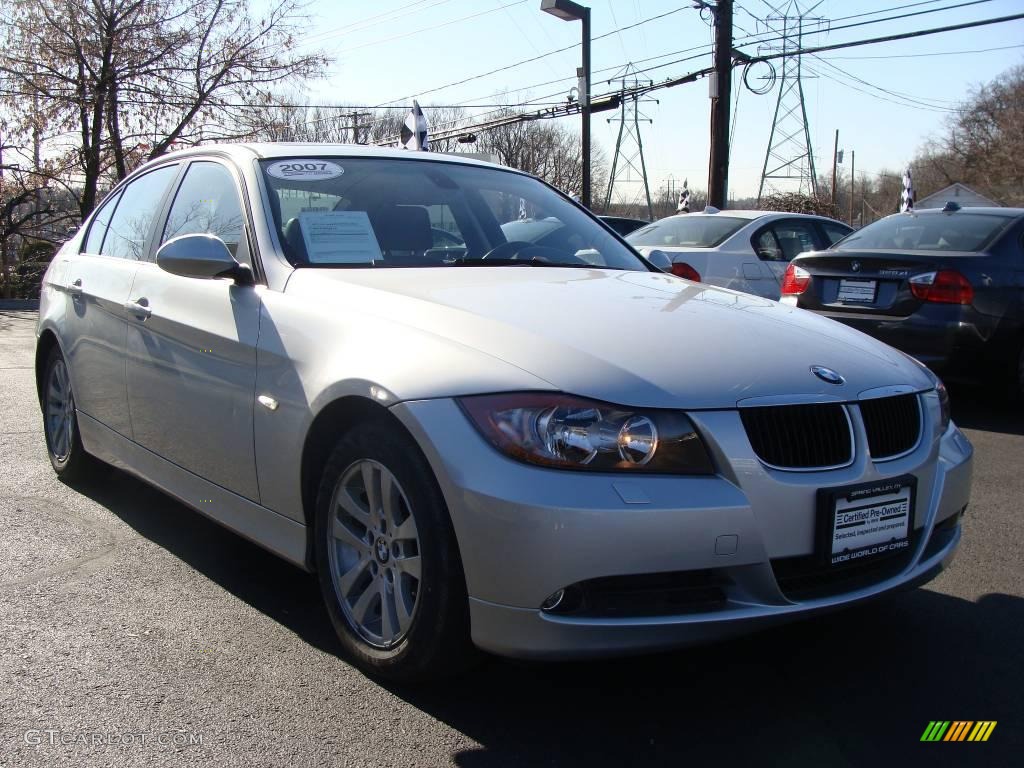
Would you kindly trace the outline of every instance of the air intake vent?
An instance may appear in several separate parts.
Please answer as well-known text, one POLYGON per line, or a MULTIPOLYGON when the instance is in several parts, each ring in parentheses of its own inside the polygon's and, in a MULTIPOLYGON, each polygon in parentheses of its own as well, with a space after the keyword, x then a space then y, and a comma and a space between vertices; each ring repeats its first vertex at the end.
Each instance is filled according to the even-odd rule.
POLYGON ((748 408, 741 409, 741 417, 752 447, 761 460, 774 467, 786 469, 819 469, 846 465, 853 460, 853 444, 851 428, 844 406, 836 404, 809 404, 748 408))
POLYGON ((918 396, 913 394, 890 397, 860 402, 860 410, 868 438, 870 452, 873 459, 878 460, 896 457, 909 451, 915 447, 919 439, 921 430, 921 416, 918 396))

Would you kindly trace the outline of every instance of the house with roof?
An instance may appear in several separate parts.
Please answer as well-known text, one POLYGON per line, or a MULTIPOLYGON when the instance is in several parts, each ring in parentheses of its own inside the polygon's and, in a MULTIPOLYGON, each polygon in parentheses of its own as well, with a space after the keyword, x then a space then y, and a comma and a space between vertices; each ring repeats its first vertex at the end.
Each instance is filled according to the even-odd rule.
POLYGON ((947 202, 954 202, 963 207, 999 207, 1000 204, 976 192, 964 184, 957 182, 928 196, 914 202, 914 209, 920 209, 943 208, 947 202))

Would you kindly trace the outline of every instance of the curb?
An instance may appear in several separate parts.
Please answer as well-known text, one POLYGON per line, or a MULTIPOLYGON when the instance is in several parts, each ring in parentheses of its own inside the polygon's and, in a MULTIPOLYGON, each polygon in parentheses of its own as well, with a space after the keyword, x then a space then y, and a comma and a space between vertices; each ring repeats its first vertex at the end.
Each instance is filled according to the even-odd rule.
POLYGON ((39 310, 39 299, 0 299, 0 310, 39 310))

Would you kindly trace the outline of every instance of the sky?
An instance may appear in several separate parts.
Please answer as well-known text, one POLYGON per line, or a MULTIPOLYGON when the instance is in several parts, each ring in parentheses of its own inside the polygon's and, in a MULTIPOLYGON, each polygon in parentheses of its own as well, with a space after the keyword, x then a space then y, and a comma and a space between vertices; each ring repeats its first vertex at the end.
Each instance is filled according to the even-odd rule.
MULTIPOLYGON (((541 0, 311 0, 300 43, 303 50, 321 49, 335 59, 321 79, 310 84, 304 96, 311 102, 403 106, 415 95, 430 117, 429 104, 550 103, 564 101, 575 82, 575 68, 580 65, 580 23, 562 21, 539 10, 541 0), (549 56, 551 50, 577 45, 549 56), (510 67, 530 57, 538 60, 510 67)), ((819 175, 830 172, 836 128, 847 169, 851 150, 856 152, 857 176, 906 167, 918 148, 940 135, 952 109, 975 88, 1024 61, 1024 19, 1012 22, 802 57, 802 81, 813 152, 819 175)), ((712 30, 689 0, 591 0, 592 43, 593 94, 615 89, 607 82, 630 62, 656 83, 710 66, 712 30)), ((827 45, 1024 12, 1023 0, 892 0, 888 2, 823 0, 809 13, 803 46, 827 45)), ((710 102, 707 79, 656 91, 641 111, 651 122, 640 127, 651 190, 688 179, 691 188, 707 188, 710 102)), ((780 83, 764 96, 755 94, 739 83, 733 92, 734 121, 729 190, 731 198, 757 194, 780 83)), ((766 31, 764 17, 778 15, 765 0, 741 0, 736 3, 734 45, 776 35, 766 31)), ((618 126, 607 120, 614 112, 593 115, 592 134, 611 160, 618 126)), ((617 189, 625 200, 640 193, 639 183, 617 189)), ((763 65, 749 76, 754 86, 763 85, 763 65)), ((579 115, 558 120, 577 130, 579 115)), ((770 0, 775 9, 793 8, 792 3, 770 0)), ((740 47, 747 54, 758 54, 757 44, 740 47)))

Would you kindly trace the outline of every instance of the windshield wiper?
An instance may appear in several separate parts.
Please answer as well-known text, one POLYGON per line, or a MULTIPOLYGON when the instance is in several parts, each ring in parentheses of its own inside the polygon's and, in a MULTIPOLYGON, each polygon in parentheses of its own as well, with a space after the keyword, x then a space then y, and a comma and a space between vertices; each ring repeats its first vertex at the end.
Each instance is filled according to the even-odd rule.
POLYGON ((567 263, 533 259, 491 258, 472 257, 455 260, 448 263, 449 266, 484 267, 493 266, 516 266, 598 269, 621 269, 616 267, 606 267, 582 263, 567 263))

